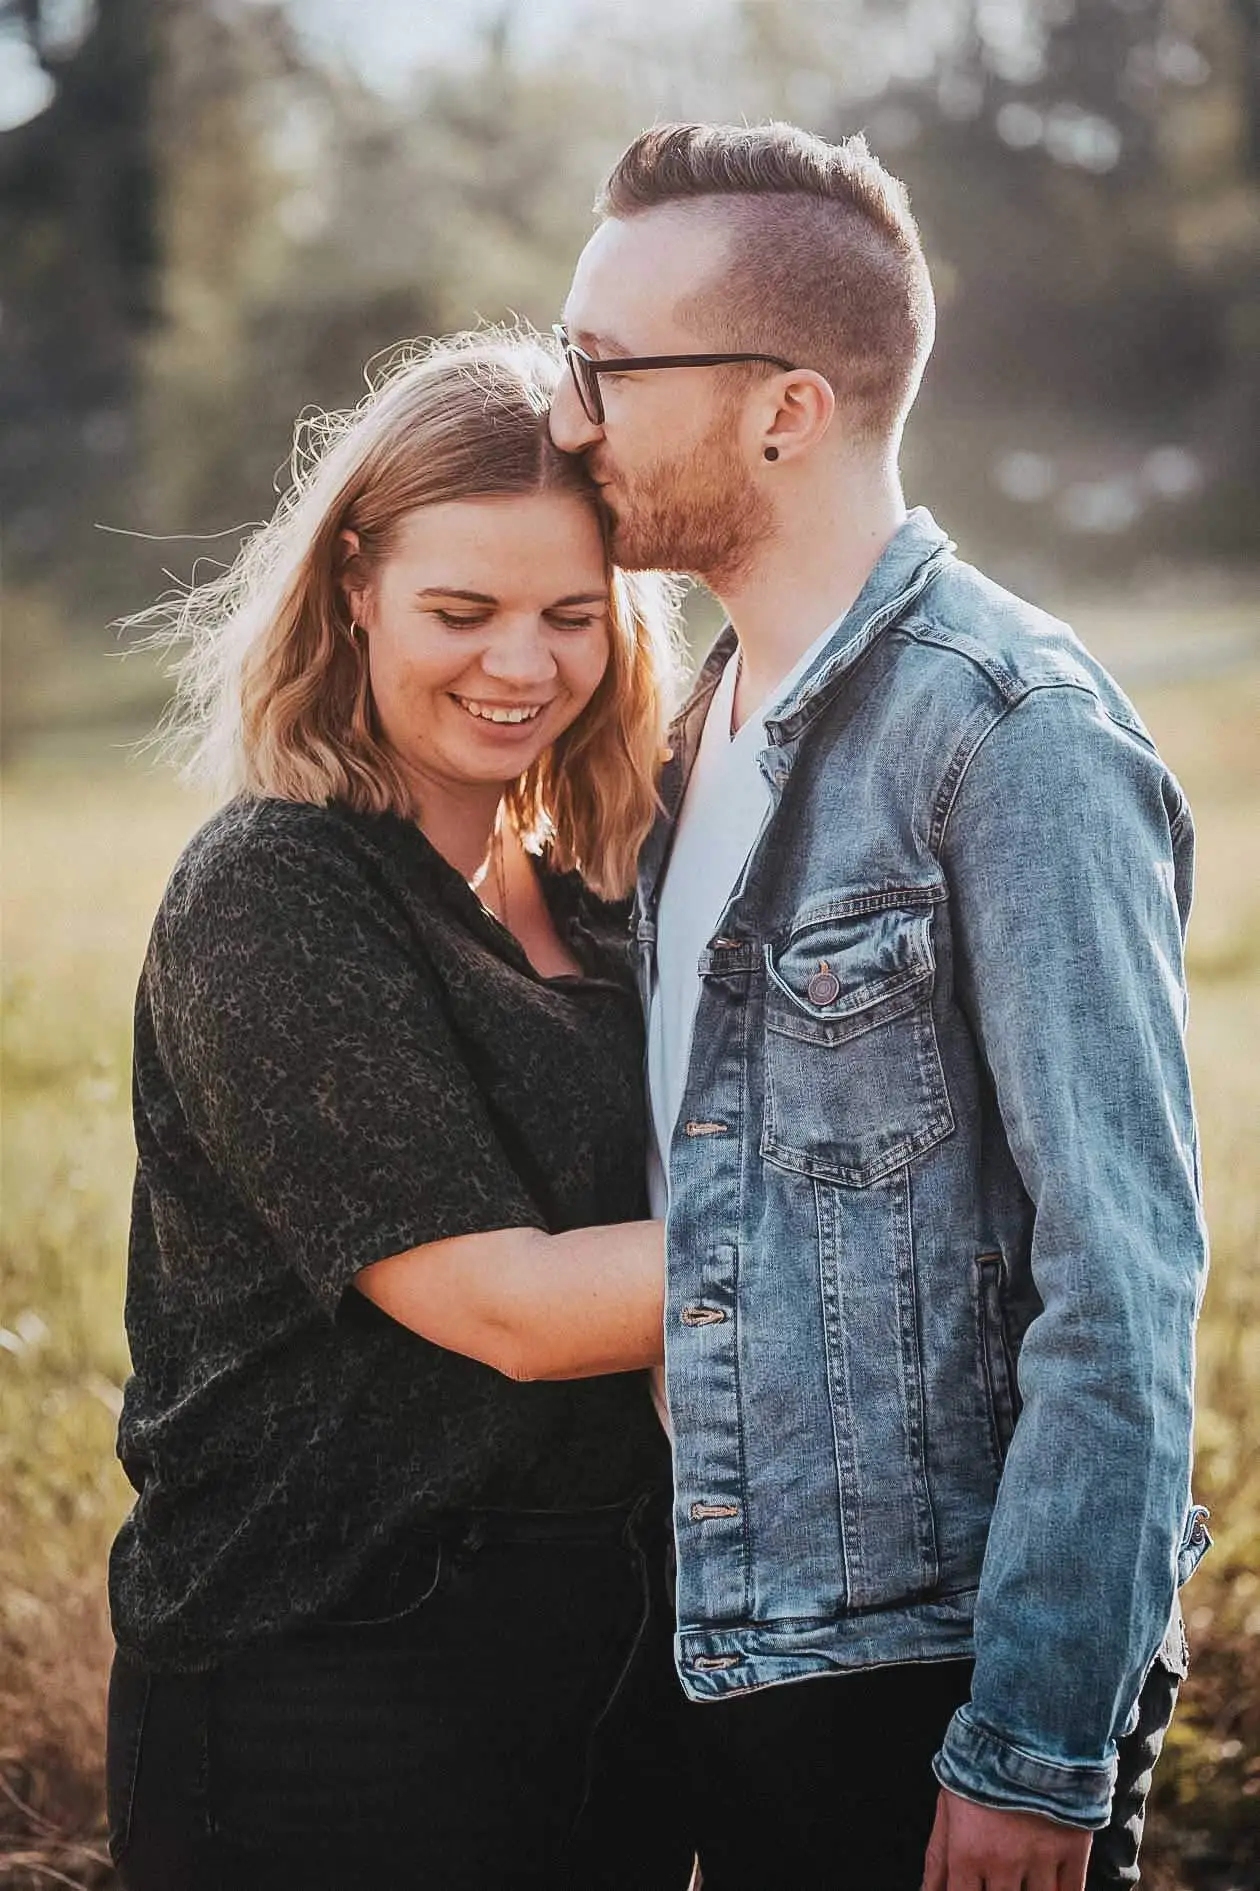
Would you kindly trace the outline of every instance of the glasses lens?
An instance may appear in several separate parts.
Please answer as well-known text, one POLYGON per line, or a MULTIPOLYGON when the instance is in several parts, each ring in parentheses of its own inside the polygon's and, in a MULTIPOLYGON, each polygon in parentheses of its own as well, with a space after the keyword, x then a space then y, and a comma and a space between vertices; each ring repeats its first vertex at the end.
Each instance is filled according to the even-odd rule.
POLYGON ((603 424, 604 412, 598 374, 584 356, 575 356, 576 375, 581 401, 588 418, 595 424, 603 424))
POLYGON ((572 344, 562 326, 558 324, 552 329, 563 350, 581 406, 588 419, 597 424, 602 423, 603 415, 597 375, 592 371, 586 357, 572 344))

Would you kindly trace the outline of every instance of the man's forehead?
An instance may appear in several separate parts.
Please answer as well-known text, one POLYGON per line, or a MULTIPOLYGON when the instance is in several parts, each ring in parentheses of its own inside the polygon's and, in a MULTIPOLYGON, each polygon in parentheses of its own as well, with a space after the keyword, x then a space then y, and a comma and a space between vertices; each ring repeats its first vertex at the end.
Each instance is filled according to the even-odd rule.
POLYGON ((597 228, 580 256, 564 311, 565 324, 574 342, 604 356, 636 352, 651 344, 662 329, 683 331, 674 311, 694 294, 722 260, 726 237, 719 220, 704 216, 690 206, 664 206, 625 219, 609 218, 597 228))

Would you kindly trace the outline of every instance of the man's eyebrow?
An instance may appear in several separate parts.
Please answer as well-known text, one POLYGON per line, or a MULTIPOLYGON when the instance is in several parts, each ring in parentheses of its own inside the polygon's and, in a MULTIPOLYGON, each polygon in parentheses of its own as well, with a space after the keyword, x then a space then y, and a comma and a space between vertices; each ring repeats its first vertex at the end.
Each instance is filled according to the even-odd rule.
POLYGON ((608 595, 605 591, 583 594, 575 594, 558 599, 550 608, 564 608, 582 605, 596 604, 607 605, 608 601, 608 595))
POLYGON ((570 337, 596 358, 633 358, 633 352, 629 346, 615 337, 582 329, 572 331, 570 337))

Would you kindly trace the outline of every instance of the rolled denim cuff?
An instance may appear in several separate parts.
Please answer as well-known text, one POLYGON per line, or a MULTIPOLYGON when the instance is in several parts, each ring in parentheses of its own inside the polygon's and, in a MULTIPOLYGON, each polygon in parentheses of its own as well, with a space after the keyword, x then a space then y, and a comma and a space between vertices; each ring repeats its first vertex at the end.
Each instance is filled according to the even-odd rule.
POLYGON ((1067 1825, 1090 1830, 1103 1829, 1108 1823, 1116 1773, 1116 1759, 1100 1762, 1066 1762, 1041 1758, 1003 1739, 978 1724, 964 1706, 955 1713, 933 1766, 940 1785, 964 1798, 997 1809, 1037 1813, 1067 1825))

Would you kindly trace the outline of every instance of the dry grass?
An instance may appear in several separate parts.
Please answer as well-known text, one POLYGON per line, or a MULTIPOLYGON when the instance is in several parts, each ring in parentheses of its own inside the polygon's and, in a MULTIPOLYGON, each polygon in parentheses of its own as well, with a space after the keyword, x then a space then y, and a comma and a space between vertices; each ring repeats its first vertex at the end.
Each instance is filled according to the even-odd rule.
MULTIPOLYGON (((127 1360, 120 1312, 131 1152, 127 1105, 130 1000, 145 934, 172 859, 202 810, 164 780, 106 754, 87 765, 28 766, 5 785, 3 1246, 0 1253, 0 1772, 0 1885, 104 1885, 100 1769, 108 1638, 102 1603, 105 1555, 128 1493, 113 1458, 113 1428, 127 1360)), ((1212 1507, 1217 1545, 1186 1595, 1196 1662, 1155 1788, 1147 1881, 1159 1891, 1243 1891, 1260 1838, 1260 1465, 1245 1445, 1260 1399, 1260 1275, 1256 1263, 1260 1196, 1248 1130, 1260 1117, 1260 741, 1260 670, 1145 691, 1140 705, 1197 807, 1201 885, 1192 942, 1193 1046, 1215 1259, 1201 1335, 1199 1492, 1212 1507)))

